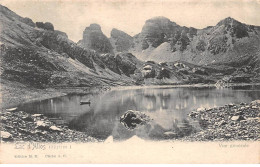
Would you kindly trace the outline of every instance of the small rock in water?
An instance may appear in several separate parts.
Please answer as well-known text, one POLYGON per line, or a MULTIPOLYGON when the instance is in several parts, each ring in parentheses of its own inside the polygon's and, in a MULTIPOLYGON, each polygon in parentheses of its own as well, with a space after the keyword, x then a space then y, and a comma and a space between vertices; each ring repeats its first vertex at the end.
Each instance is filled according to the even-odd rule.
POLYGON ((120 117, 120 121, 127 129, 131 130, 135 129, 138 125, 143 125, 150 121, 150 117, 145 114, 139 111, 128 110, 125 114, 120 117))

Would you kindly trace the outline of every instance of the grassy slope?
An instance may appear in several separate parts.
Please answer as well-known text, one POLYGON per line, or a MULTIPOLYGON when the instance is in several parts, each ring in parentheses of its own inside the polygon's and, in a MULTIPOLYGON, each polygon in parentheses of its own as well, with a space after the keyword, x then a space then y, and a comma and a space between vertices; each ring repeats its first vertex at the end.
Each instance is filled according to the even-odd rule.
POLYGON ((0 5, 0 37, 1 51, 0 62, 2 106, 11 106, 21 102, 25 102, 36 98, 45 98, 62 95, 62 93, 58 91, 59 88, 70 87, 77 87, 84 91, 84 87, 99 87, 111 85, 128 85, 132 83, 132 79, 123 75, 117 74, 105 67, 106 68, 100 66, 101 62, 98 55, 93 51, 81 48, 67 38, 56 31, 49 31, 37 28, 26 22, 24 22, 24 19, 8 9, 0 5))

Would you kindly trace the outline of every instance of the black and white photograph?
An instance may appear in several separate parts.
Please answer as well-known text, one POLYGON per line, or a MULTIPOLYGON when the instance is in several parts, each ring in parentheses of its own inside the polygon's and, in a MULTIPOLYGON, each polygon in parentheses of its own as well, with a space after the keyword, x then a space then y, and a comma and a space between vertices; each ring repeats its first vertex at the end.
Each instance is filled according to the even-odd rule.
POLYGON ((0 7, 0 131, 0 163, 152 163, 259 163, 260 69, 260 0, 119 0, 0 0, 0 7))

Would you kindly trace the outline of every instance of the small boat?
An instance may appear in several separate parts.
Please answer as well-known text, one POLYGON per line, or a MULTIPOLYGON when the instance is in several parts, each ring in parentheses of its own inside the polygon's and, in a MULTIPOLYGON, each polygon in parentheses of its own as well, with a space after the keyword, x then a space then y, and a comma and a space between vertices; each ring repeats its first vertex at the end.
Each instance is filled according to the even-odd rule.
POLYGON ((82 101, 81 100, 80 105, 89 104, 90 105, 91 104, 90 100, 88 101, 82 101))

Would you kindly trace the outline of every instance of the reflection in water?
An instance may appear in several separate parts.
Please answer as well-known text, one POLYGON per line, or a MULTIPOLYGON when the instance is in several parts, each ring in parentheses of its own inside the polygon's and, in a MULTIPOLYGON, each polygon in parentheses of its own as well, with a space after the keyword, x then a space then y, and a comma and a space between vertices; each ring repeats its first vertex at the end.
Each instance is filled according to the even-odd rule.
POLYGON ((187 115, 190 111, 202 107, 208 108, 210 107, 221 106, 230 103, 250 102, 251 101, 260 98, 259 87, 251 87, 243 88, 229 88, 222 89, 208 88, 150 88, 130 90, 116 90, 97 95, 70 95, 21 105, 19 108, 27 112, 36 113, 42 113, 50 117, 61 118, 67 122, 70 128, 85 132, 90 135, 102 139, 106 139, 107 137, 112 135, 115 140, 124 140, 136 135, 145 139, 166 139, 182 137, 201 129, 201 127, 199 123, 188 118, 187 115), (128 110, 135 110, 144 112, 153 120, 148 124, 140 127, 132 131, 127 130, 120 122, 120 117, 128 110), (80 101, 86 101, 86 99, 91 99, 91 105, 80 105, 80 101))

